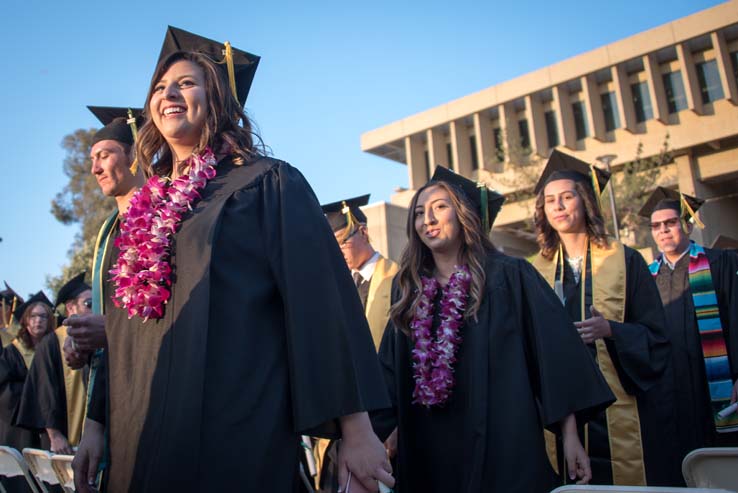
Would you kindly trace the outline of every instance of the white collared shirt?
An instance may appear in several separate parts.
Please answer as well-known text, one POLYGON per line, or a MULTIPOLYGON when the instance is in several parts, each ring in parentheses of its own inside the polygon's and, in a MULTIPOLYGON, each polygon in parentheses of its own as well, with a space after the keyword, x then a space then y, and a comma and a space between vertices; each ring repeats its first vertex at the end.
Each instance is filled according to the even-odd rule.
POLYGON ((357 272, 358 272, 365 281, 370 281, 375 269, 380 256, 379 252, 375 252, 370 259, 365 262, 360 269, 356 270, 352 270, 352 275, 357 272))
POLYGON ((662 254, 663 260, 664 263, 673 271, 675 268, 677 263, 691 250, 688 246, 686 249, 673 263, 668 260, 665 254, 662 254))

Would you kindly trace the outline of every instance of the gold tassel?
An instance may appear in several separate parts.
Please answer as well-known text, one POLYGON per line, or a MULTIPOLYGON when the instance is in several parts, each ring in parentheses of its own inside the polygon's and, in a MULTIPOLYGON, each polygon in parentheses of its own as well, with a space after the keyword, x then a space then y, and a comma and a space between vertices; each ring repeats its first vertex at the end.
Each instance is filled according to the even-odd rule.
MULTIPOLYGON (((130 126, 134 142, 134 145, 137 140, 137 128, 136 119, 133 114, 132 110, 130 108, 127 110, 128 118, 126 123, 130 126)), ((132 175, 136 176, 138 169, 138 162, 135 158, 129 169, 132 175)))
POLYGON ((689 216, 697 227, 704 230, 705 226, 703 222, 698 218, 695 212, 691 207, 687 201, 682 193, 680 191, 680 201, 682 205, 682 216, 685 216, 684 211, 686 211, 689 216))
MULTIPOLYGON (((595 165, 590 164, 591 178, 596 198, 600 212, 602 212, 601 195, 601 191, 595 165)), ((612 189, 610 193, 614 193, 612 189)))
POLYGON ((238 98, 237 91, 235 75, 235 69, 234 64, 232 47, 229 41, 224 42, 225 50, 225 60, 227 68, 229 83, 234 97, 239 104, 240 105, 238 98))
POLYGON ((346 201, 342 201, 342 207, 341 211, 346 217, 347 221, 347 225, 344 230, 344 233, 341 238, 341 242, 345 241, 353 233, 356 226, 358 222, 354 217, 349 206, 347 205, 346 201))
POLYGON ((138 163, 137 158, 135 158, 129 169, 132 175, 136 176, 138 169, 138 163))

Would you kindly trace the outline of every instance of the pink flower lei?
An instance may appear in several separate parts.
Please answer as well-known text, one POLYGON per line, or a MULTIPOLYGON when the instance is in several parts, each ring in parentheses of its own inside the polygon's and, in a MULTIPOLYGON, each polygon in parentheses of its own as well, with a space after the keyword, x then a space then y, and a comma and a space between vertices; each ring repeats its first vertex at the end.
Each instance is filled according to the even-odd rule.
POLYGON ((188 159, 190 168, 188 173, 170 182, 168 178, 152 176, 140 190, 135 193, 131 200, 129 209, 121 216, 120 236, 114 241, 120 252, 115 266, 110 272, 115 288, 113 300, 117 307, 126 309, 129 319, 137 315, 145 320, 163 317, 164 307, 170 297, 171 275, 172 270, 169 262, 171 239, 181 223, 182 217, 201 196, 199 192, 216 174, 216 159, 209 147, 200 155, 193 155, 188 159))
POLYGON ((433 300, 441 284, 434 278, 422 277, 422 292, 410 327, 414 347, 412 351, 413 371, 415 386, 413 393, 413 402, 428 407, 445 403, 450 396, 454 385, 453 365, 456 361, 456 354, 461 340, 459 330, 463 323, 463 316, 466 306, 471 279, 469 268, 465 265, 456 268, 447 285, 442 288, 442 298, 440 304, 440 324, 437 330, 436 338, 432 341, 431 332, 433 320, 433 300))

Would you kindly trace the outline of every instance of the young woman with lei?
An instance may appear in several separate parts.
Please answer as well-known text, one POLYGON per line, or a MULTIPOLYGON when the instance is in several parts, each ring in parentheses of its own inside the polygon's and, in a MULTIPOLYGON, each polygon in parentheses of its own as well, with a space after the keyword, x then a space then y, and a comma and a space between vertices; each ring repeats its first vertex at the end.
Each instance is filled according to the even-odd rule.
POLYGON ((586 420, 593 411, 606 407, 613 397, 555 296, 526 261, 508 257, 497 251, 488 239, 489 228, 502 204, 503 197, 439 166, 431 181, 417 191, 410 205, 407 227, 409 239, 395 282, 390 319, 379 353, 393 404, 392 410, 375 413, 372 420, 381 439, 397 428, 385 445, 397 454, 398 492, 549 492, 557 483, 544 449, 543 426, 564 435, 573 481, 586 482, 589 477, 589 462, 576 433, 576 420, 586 420))
MULTIPOLYGON (((86 492, 96 474, 105 432, 109 435, 109 469, 105 475, 107 491, 258 491, 293 491, 297 481, 300 434, 343 438, 339 475, 345 484, 351 475, 351 493, 374 490, 379 480, 391 486, 394 482, 384 449, 371 428, 367 411, 389 406, 368 327, 348 270, 312 191, 300 172, 286 163, 262 156, 253 141, 250 123, 228 85, 226 66, 212 62, 224 46, 219 44, 206 55, 192 52, 164 53, 150 85, 146 106, 148 120, 138 133, 137 160, 151 177, 121 219, 120 235, 109 255, 111 278, 105 288, 108 390, 95 383, 90 406, 108 408, 105 423, 87 419, 84 435, 74 463, 77 491, 86 492)), ((253 73, 235 66, 235 75, 253 73)))

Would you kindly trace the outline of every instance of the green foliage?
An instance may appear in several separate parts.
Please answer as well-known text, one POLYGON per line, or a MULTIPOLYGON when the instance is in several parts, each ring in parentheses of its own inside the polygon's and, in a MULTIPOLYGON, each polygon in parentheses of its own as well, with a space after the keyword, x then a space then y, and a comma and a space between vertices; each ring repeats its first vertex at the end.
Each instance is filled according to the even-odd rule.
POLYGON ((51 212, 57 220, 64 224, 79 224, 80 228, 68 253, 69 260, 57 276, 47 276, 47 285, 54 294, 62 284, 83 270, 90 271, 94 245, 99 227, 115 207, 115 201, 103 195, 91 171, 91 161, 89 155, 92 139, 96 130, 79 129, 64 137, 62 144, 67 153, 63 165, 64 173, 69 178, 67 182, 51 203, 51 212))

